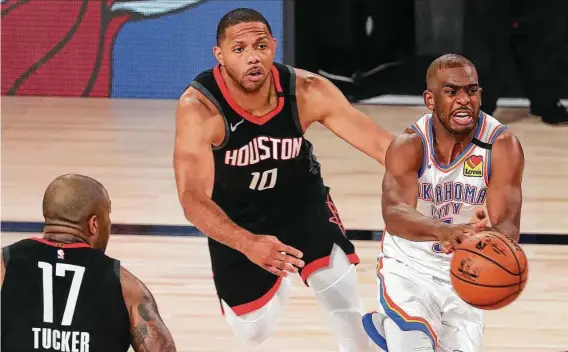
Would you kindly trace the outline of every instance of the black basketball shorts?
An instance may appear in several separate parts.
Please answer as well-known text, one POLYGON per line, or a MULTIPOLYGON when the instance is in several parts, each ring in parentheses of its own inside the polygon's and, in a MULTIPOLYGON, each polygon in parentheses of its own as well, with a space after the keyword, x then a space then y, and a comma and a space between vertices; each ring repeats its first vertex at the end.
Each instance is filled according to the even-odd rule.
MULTIPOLYGON (((295 205, 293 210, 289 210, 282 216, 281 221, 265 221, 266 224, 253 233, 274 235, 283 243, 302 251, 305 266, 298 271, 306 285, 308 277, 317 270, 329 266, 330 257, 334 244, 338 245, 347 255, 350 262, 358 265, 359 259, 352 244, 345 235, 345 230, 328 190, 325 194, 310 199, 300 204, 295 205)), ((243 254, 209 238, 209 243, 215 287, 219 298, 232 308, 236 315, 242 315, 256 310, 268 303, 278 290, 281 282, 281 278, 269 272, 252 262, 243 254)))

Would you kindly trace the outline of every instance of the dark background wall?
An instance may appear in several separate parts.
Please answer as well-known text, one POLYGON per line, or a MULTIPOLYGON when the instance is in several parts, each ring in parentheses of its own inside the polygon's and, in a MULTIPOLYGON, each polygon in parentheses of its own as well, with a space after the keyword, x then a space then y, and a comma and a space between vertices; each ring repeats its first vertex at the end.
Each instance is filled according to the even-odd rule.
MULTIPOLYGON (((558 79, 560 98, 568 99, 568 35, 566 9, 568 2, 559 0, 543 0, 539 1, 477 0, 475 6, 486 6, 481 10, 471 9, 471 4, 461 0, 311 0, 307 1, 294 1, 294 64, 299 67, 328 75, 353 100, 384 94, 421 94, 424 87, 424 75, 429 62, 438 55, 449 52, 464 53, 473 50, 472 32, 482 37, 491 38, 498 36, 505 44, 499 46, 501 54, 498 64, 503 73, 501 97, 526 97, 521 61, 535 51, 534 38, 540 36, 544 39, 553 36, 561 37, 561 44, 552 55, 558 55, 558 79), (544 28, 544 24, 552 29, 544 29, 535 34, 533 28, 544 28), (499 25, 489 26, 487 21, 493 21, 499 25)), ((480 77, 482 86, 484 77, 480 77)))

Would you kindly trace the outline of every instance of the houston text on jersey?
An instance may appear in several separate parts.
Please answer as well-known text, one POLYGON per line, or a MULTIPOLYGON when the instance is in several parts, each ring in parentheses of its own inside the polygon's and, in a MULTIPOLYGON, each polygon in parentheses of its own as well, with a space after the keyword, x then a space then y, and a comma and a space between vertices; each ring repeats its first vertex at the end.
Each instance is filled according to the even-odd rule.
POLYGON ((225 150, 225 164, 235 166, 243 166, 252 165, 264 160, 271 158, 275 160, 288 160, 297 157, 300 153, 303 137, 289 138, 275 138, 264 136, 260 136, 253 139, 247 144, 237 149, 229 150, 225 150))

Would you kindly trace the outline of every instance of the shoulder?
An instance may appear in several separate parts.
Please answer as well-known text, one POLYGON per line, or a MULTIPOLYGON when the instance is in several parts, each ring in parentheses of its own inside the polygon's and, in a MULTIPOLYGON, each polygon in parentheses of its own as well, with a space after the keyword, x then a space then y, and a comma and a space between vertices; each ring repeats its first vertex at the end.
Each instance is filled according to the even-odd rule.
POLYGON ((125 268, 122 266, 120 266, 120 278, 121 284, 124 288, 122 289, 127 288, 132 291, 141 291, 139 290, 145 287, 145 285, 137 277, 125 268))
POLYGON ((153 299, 151 294, 149 290, 146 285, 133 274, 123 267, 121 265, 120 270, 120 281, 122 289, 123 295, 124 300, 130 312, 131 307, 139 302, 147 300, 153 299))
POLYGON ((28 239, 24 239, 3 247, 1 248, 0 255, 0 259, 2 270, 2 281, 4 276, 6 268, 8 265, 11 259, 15 257, 18 258, 26 257, 30 253, 29 250, 30 246, 34 246, 38 242, 28 239))
POLYGON ((354 109, 354 107, 347 99, 341 91, 333 83, 323 76, 304 70, 295 68, 296 76, 296 95, 300 112, 300 116, 308 116, 308 120, 319 121, 329 115, 347 115, 350 109, 354 109))
POLYGON ((6 264, 10 257, 17 255, 24 255, 29 254, 28 249, 35 247, 39 247, 43 245, 30 238, 20 240, 2 248, 2 254, 7 255, 6 264))
POLYGON ((224 137, 225 123, 221 113, 213 103, 197 89, 190 87, 178 98, 176 117, 176 135, 182 138, 189 135, 201 135, 207 144, 220 144, 224 137))
POLYGON ((510 129, 503 125, 501 127, 503 128, 502 132, 495 138, 494 145, 509 147, 521 146, 521 144, 518 138, 510 129))
POLYGON ((412 129, 408 127, 404 132, 395 137, 388 148, 399 153, 408 154, 415 154, 417 153, 422 154, 423 144, 421 136, 412 129))
POLYGON ((306 70, 295 68, 294 67, 294 71, 296 75, 296 89, 297 93, 304 94, 322 93, 326 90, 335 88, 332 82, 322 76, 306 70))
POLYGON ((388 147, 385 161, 387 169, 396 165, 406 164, 407 168, 418 169, 421 167, 423 160, 425 146, 423 144, 421 136, 412 129, 408 127, 404 132, 395 137, 388 147))
POLYGON ((500 134, 496 137, 492 147, 492 157, 501 157, 513 160, 524 160, 524 153, 520 141, 516 135, 508 128, 504 128, 500 134))
POLYGON ((491 156, 494 161, 497 157, 498 162, 517 163, 524 162, 524 152, 521 145, 520 141, 514 133, 507 128, 506 128, 498 135, 493 143, 491 156))
POLYGON ((177 104, 178 117, 195 116, 203 118, 212 117, 220 113, 219 112, 213 103, 202 93, 198 90, 193 87, 188 87, 184 92, 179 98, 177 104))
POLYGON ((2 247, 1 253, 2 257, 1 257, 3 269, 8 266, 11 261, 15 260, 19 260, 26 259, 33 256, 39 248, 41 248, 42 244, 34 240, 27 238, 29 239, 23 239, 6 246, 2 247))

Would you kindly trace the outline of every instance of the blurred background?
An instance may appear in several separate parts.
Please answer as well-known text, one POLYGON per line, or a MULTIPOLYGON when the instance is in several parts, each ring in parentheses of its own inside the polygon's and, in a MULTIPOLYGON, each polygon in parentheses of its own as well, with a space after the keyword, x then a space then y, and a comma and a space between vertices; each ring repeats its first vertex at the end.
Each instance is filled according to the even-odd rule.
POLYGON ((528 97, 538 112, 543 109, 546 121, 566 122, 568 116, 564 110, 554 108, 560 99, 568 97, 568 51, 567 2, 557 0, 521 1, 407 0, 397 1, 381 0, 343 1, 339 0, 325 1, 285 2, 285 7, 294 8, 294 30, 285 32, 289 41, 295 33, 294 44, 285 47, 294 50, 285 57, 299 66, 324 75, 336 82, 353 101, 391 102, 387 99, 369 99, 383 95, 421 95, 424 88, 424 73, 429 63, 440 54, 451 52, 462 54, 471 59, 478 67, 483 93, 485 111, 490 114, 494 112, 498 98, 503 98, 502 106, 527 105, 518 99, 528 97))
POLYGON ((211 48, 214 43, 216 22, 228 10, 238 7, 254 7, 264 14, 271 24, 279 42, 278 61, 323 74, 336 81, 353 101, 385 95, 421 95, 424 85, 424 71, 431 59, 448 51, 467 55, 485 72, 481 82, 499 78, 499 87, 493 95, 504 98, 527 98, 529 83, 553 84, 555 99, 568 98, 568 75, 561 69, 568 65, 568 38, 566 20, 566 2, 558 0, 479 1, 449 0, 314 0, 310 1, 256 0, 231 1, 227 0, 34 0, 30 1, 2 0, 2 94, 7 95, 77 96, 99 97, 175 99, 196 74, 214 64, 211 48), (501 72, 498 78, 488 74, 490 69, 501 72))

